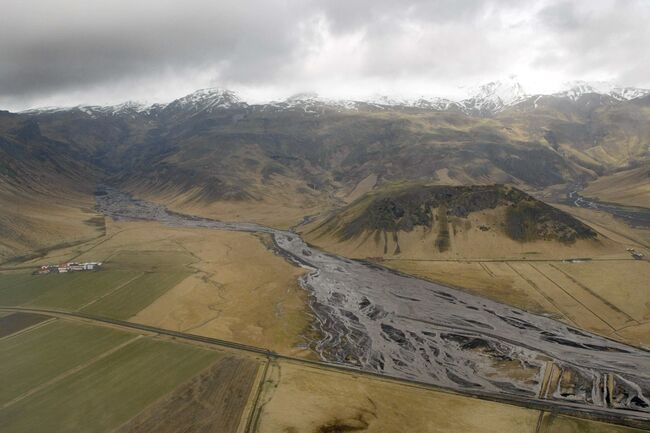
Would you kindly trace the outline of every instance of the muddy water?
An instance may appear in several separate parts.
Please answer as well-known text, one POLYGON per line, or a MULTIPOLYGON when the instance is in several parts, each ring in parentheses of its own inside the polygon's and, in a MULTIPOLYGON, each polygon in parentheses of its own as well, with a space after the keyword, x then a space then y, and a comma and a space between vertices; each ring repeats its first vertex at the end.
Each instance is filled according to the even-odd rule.
POLYGON ((300 283, 312 294, 312 305, 323 339, 313 344, 323 360, 356 365, 363 369, 458 389, 536 398, 542 393, 547 399, 585 404, 596 410, 633 410, 639 414, 650 413, 650 353, 575 329, 560 322, 440 285, 401 275, 378 267, 329 254, 308 246, 297 234, 248 223, 227 223, 168 212, 164 207, 132 198, 118 191, 108 189, 106 194, 97 197, 98 207, 105 215, 115 218, 133 218, 159 221, 174 226, 211 228, 225 230, 268 233, 272 235, 280 252, 289 259, 311 270, 300 283), (544 373, 554 378, 549 386, 542 386, 544 373))

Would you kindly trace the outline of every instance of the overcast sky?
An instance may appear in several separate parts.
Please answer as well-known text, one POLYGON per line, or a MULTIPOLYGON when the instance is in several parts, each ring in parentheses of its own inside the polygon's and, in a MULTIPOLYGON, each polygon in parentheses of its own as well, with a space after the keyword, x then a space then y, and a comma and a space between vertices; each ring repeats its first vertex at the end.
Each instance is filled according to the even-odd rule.
POLYGON ((298 92, 313 91, 325 97, 362 97, 374 94, 413 96, 426 95, 455 96, 478 84, 515 75, 528 92, 549 92, 572 80, 611 81, 629 86, 650 87, 650 0, 511 0, 491 1, 469 0, 260 0, 256 1, 236 0, 8 0, 3 2, 0 18, 0 109, 18 110, 34 106, 119 103, 126 100, 167 101, 204 87, 223 87, 238 91, 247 100, 255 102, 282 98, 298 92))

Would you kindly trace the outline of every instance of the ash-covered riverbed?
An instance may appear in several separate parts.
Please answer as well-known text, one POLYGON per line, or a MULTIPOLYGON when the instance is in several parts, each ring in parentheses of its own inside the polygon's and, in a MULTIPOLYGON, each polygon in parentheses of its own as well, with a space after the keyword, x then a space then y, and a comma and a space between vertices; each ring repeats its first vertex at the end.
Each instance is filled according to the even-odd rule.
POLYGON ((371 371, 461 390, 583 404, 595 411, 634 411, 639 415, 650 414, 650 353, 576 329, 554 320, 437 284, 402 275, 368 264, 332 255, 309 246, 295 233, 248 223, 228 223, 169 212, 162 206, 135 199, 117 190, 107 189, 97 197, 98 209, 106 215, 118 219, 141 219, 159 221, 171 226, 211 228, 225 230, 268 233, 272 235, 279 251, 287 258, 311 270, 300 282, 311 294, 311 302, 323 339, 315 343, 315 349, 325 361, 350 364, 371 371))

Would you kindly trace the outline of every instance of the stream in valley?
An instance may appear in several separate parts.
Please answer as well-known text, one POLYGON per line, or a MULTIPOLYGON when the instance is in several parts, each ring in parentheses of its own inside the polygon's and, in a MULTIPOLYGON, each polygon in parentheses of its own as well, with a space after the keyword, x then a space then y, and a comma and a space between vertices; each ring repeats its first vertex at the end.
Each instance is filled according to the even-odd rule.
POLYGON ((118 219, 142 219, 162 222, 171 226, 268 233, 274 238, 278 251, 289 260, 310 270, 300 283, 311 294, 311 304, 322 339, 312 344, 324 361, 353 365, 365 370, 465 391, 510 395, 534 399, 542 397, 553 401, 584 405, 595 411, 628 413, 650 418, 650 353, 646 351, 591 334, 547 317, 537 315, 458 290, 393 272, 380 267, 330 254, 309 246, 294 232, 274 229, 251 223, 230 223, 169 212, 162 206, 132 198, 125 193, 107 188, 97 198, 98 209, 107 216, 118 219))

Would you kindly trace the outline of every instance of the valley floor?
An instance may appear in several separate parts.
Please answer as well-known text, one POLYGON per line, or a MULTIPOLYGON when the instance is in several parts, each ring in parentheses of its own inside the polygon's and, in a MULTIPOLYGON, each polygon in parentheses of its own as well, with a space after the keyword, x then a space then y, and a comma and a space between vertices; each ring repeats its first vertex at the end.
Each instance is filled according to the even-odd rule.
MULTIPOLYGON (((240 351, 185 342, 168 337, 55 316, 34 317, 6 310, 0 312, 0 324, 11 324, 0 338, 0 371, 0 420, 14 432, 56 431, 120 432, 173 431, 191 424, 195 431, 252 432, 264 433, 293 432, 331 433, 341 431, 389 432, 398 430, 442 432, 600 432, 633 433, 641 430, 468 397, 352 372, 343 372, 295 361, 273 359, 240 351)), ((38 258, 0 268, 0 305, 74 311, 246 344, 305 359, 316 359, 307 346, 312 318, 306 293, 296 281, 304 271, 272 252, 270 239, 262 235, 212 230, 171 228, 154 222, 106 221, 105 233, 87 241, 53 250, 38 258), (105 267, 101 272, 35 276, 30 274, 38 265, 72 260, 104 261, 105 267)), ((604 335, 638 345, 650 347, 650 295, 645 286, 650 277, 650 265, 621 253, 576 263, 548 260, 426 260, 383 258, 382 265, 423 278, 461 287, 471 292, 557 318, 604 335)), ((628 243, 643 238, 616 225, 610 237, 628 243)), ((579 209, 579 216, 596 221, 604 218, 579 209)))

